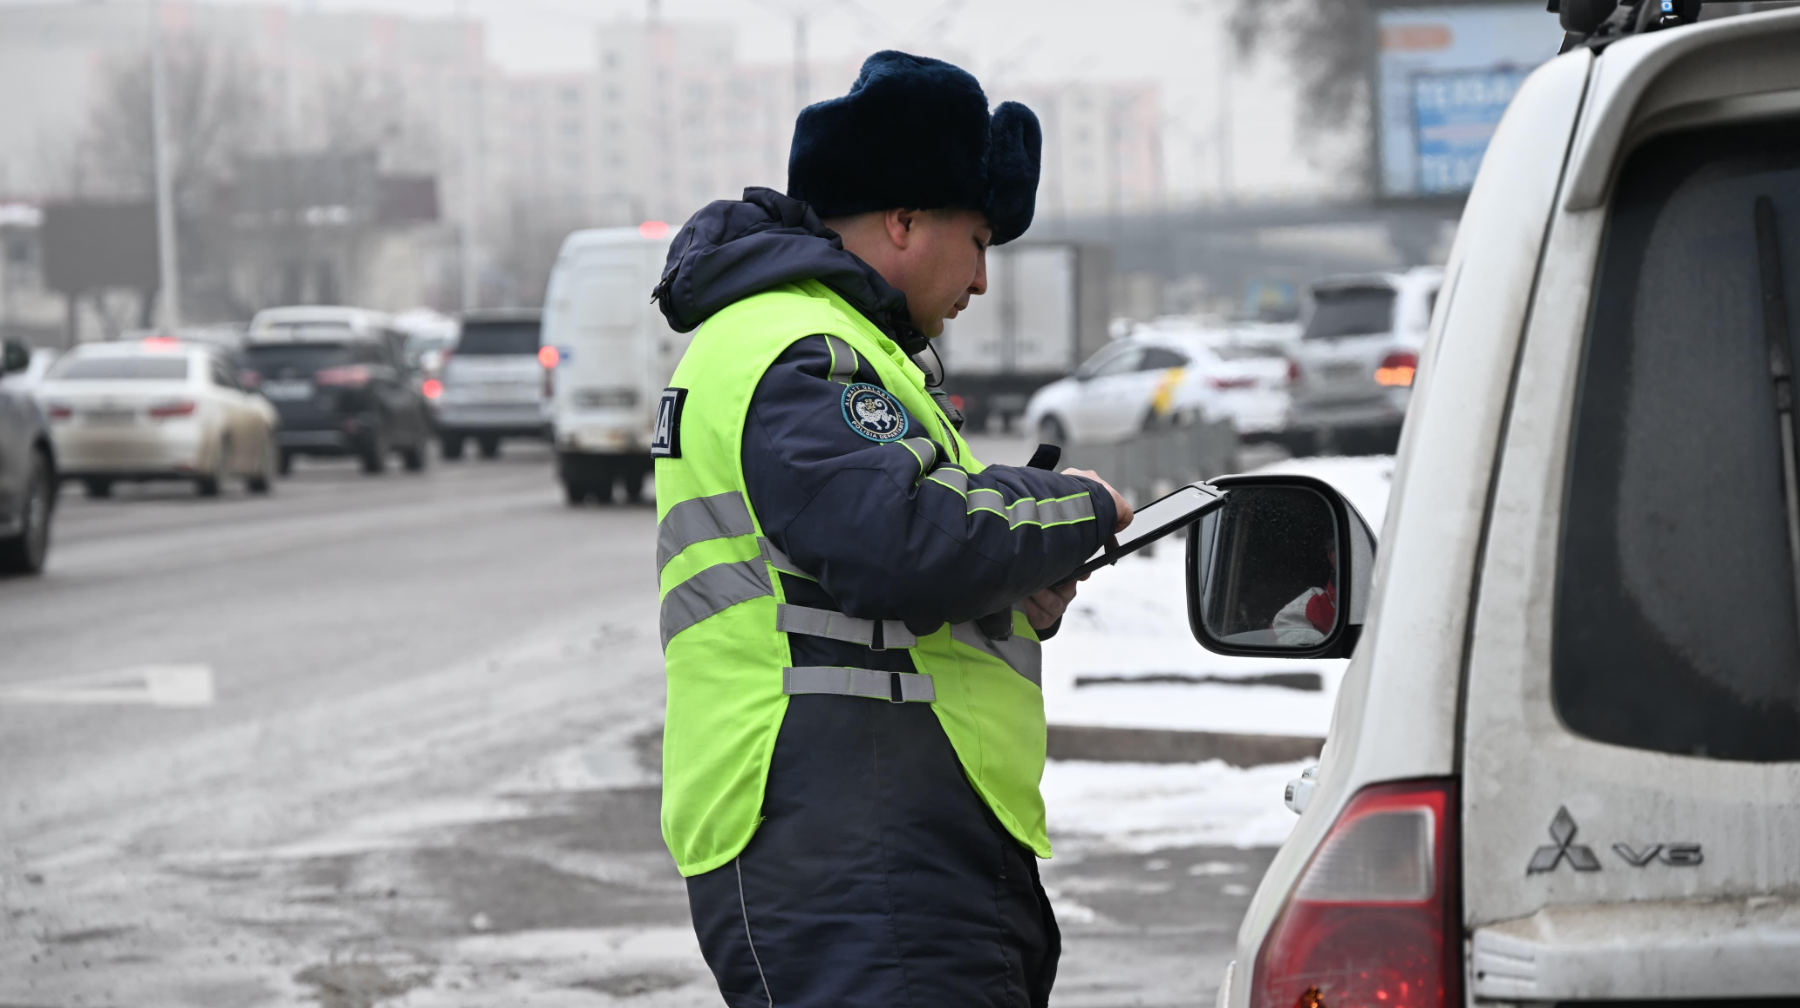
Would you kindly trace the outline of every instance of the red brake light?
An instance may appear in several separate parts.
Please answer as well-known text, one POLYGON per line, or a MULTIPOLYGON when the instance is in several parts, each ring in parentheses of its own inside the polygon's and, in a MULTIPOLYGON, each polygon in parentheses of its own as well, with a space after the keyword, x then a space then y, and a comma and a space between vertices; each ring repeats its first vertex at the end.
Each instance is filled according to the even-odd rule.
POLYGON ((49 418, 54 421, 71 419, 74 411, 69 405, 61 403, 51 403, 46 406, 46 412, 49 418))
POLYGON ((1375 379, 1380 385, 1399 387, 1410 386, 1413 382, 1418 364, 1418 354, 1408 351, 1396 351, 1388 354, 1383 360, 1375 373, 1375 379))
POLYGON ((557 347, 550 345, 540 347, 537 357, 541 365, 546 368, 555 368, 560 363, 561 355, 557 347))
POLYGON ((1250 388, 1256 386, 1256 378, 1248 376, 1230 377, 1213 376, 1207 380, 1213 389, 1224 390, 1250 388))
POLYGON ((154 419, 164 419, 189 416, 195 412, 196 404, 189 400, 180 400, 155 404, 149 407, 147 414, 154 419))
POLYGON ((140 344, 146 349, 157 351, 166 351, 178 348, 180 344, 176 338, 168 336, 151 336, 143 339, 140 344))
POLYGON ((1299 382, 1301 377, 1301 370, 1296 360, 1288 359, 1287 378, 1290 384, 1299 382))
POLYGON ((671 228, 668 223, 658 220, 649 220, 641 223, 638 228, 640 235, 647 239, 659 239, 665 237, 671 228))
POLYGON ((421 383, 421 392, 428 400, 436 400, 441 397, 443 389, 442 383, 436 379, 427 379, 421 383))
POLYGON ((1251 994, 1251 1008, 1456 1008, 1461 1005, 1461 925, 1457 878, 1456 793, 1451 780, 1429 780, 1370 786, 1357 794, 1344 809, 1311 860, 1258 953, 1251 994))
POLYGON ((363 365, 349 365, 323 369, 315 373, 313 381, 318 385, 329 386, 359 387, 367 384, 370 378, 370 369, 363 365))

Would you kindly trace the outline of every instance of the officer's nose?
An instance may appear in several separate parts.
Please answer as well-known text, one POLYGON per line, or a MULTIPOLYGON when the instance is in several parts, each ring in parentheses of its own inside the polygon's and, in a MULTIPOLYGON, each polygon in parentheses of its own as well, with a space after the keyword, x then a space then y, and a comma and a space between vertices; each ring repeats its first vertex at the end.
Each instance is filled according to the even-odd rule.
POLYGON ((985 248, 981 248, 978 252, 975 274, 969 288, 971 295, 976 296, 984 294, 987 288, 987 279, 985 259, 985 248))

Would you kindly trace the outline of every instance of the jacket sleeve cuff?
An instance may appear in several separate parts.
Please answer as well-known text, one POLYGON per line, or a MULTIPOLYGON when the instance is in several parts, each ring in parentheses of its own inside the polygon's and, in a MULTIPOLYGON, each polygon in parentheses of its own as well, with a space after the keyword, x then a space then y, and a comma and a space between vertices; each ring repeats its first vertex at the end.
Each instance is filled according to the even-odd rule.
POLYGON ((1104 546, 1116 527, 1118 514, 1112 495, 1103 485, 1086 477, 1075 477, 1086 485, 1093 504, 1096 522, 1093 549, 1097 550, 1104 546))

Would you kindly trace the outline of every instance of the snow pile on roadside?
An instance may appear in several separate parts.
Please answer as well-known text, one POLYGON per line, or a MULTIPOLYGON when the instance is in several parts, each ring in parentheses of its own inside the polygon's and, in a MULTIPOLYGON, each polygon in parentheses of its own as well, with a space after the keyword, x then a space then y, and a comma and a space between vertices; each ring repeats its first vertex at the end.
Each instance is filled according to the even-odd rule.
POLYGON ((1206 845, 1245 847, 1274 846, 1285 840, 1297 818, 1281 799, 1285 784, 1312 761, 1238 769, 1215 760, 1199 764, 1143 764, 1054 761, 1048 765, 1042 783, 1052 836, 1060 852, 1094 849, 1141 852, 1178 847, 1206 845))

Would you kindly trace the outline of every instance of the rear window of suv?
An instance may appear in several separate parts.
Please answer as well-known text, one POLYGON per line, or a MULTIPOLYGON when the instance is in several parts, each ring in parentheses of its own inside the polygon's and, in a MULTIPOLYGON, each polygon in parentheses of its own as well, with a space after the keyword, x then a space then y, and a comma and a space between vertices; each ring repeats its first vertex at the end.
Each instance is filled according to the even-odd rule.
POLYGON ((287 344, 252 346, 244 353, 250 367, 266 378, 309 376, 322 369, 353 364, 377 364, 381 359, 379 348, 374 343, 355 342, 344 344, 322 343, 287 344))
POLYGON ((535 356, 540 348, 540 323, 532 322, 499 322, 465 323, 455 347, 456 355, 514 355, 535 356))
POLYGON ((1373 285, 1322 289, 1313 291, 1313 305, 1304 328, 1303 338, 1310 339, 1387 333, 1392 330, 1396 293, 1391 287, 1373 285))
POLYGON ((1766 323, 1773 305, 1785 300, 1790 328, 1800 316, 1800 122, 1694 130, 1649 141, 1630 158, 1619 177, 1598 272, 1575 416, 1555 610, 1551 679, 1556 709, 1569 729, 1596 740, 1635 748, 1724 759, 1768 761, 1800 759, 1800 636, 1787 509, 1795 490, 1786 477, 1766 323), (1758 240, 1757 204, 1767 198, 1775 241, 1758 240))

